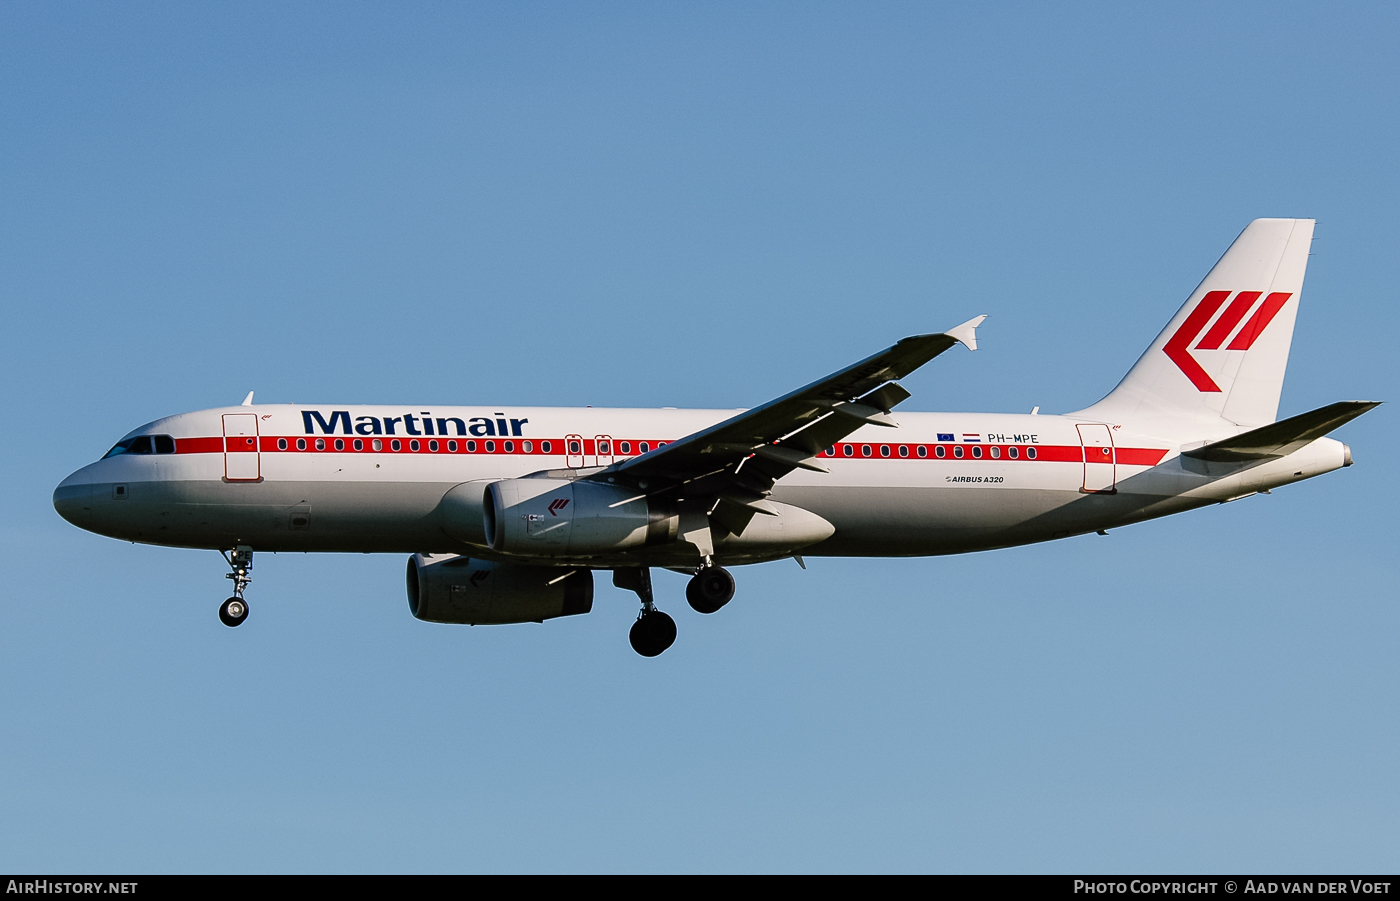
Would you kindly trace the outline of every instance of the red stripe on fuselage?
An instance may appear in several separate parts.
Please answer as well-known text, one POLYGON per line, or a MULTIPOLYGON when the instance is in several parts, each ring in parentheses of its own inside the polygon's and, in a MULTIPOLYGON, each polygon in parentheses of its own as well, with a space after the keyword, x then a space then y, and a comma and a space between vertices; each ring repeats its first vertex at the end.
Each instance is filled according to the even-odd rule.
POLYGON ((224 453, 224 439, 220 437, 198 437, 194 438, 176 438, 176 453, 224 453))
MULTIPOLYGON (((328 436, 261 436, 258 449, 264 453, 339 453, 460 455, 565 456, 566 444, 562 439, 363 438, 328 436), (297 440, 306 442, 305 448, 297 448, 297 440), (374 450, 374 440, 380 441, 380 450, 374 450), (335 448, 336 441, 342 442, 343 448, 335 448), (547 452, 542 447, 547 443, 551 446, 547 452), (317 448, 317 440, 325 446, 317 448), (397 440, 399 449, 392 448, 397 440)), ((1083 462, 1083 451, 1080 445, 1041 445, 984 443, 858 443, 842 442, 818 454, 820 458, 856 461, 865 460, 965 463, 979 462, 1018 463, 1051 462, 1083 462)), ((1115 460, 1119 465, 1154 466, 1167 454, 1167 449, 1117 447, 1115 460)), ((224 453, 224 439, 220 437, 176 438, 176 453, 224 453)), ((632 450, 621 452, 622 441, 613 440, 614 459, 637 457, 641 452, 634 452, 642 442, 625 441, 632 450)), ((647 440, 648 449, 655 449, 670 442, 647 440)), ((583 455, 596 456, 589 450, 594 442, 586 441, 583 455)))

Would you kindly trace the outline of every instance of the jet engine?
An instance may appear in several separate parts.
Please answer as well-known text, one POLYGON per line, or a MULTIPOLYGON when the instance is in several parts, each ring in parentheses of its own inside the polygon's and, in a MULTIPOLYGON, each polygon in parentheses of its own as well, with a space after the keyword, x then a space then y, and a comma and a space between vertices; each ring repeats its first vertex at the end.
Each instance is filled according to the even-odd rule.
POLYGON ((409 558, 407 570, 407 589, 410 612, 418 619, 438 623, 471 624, 499 624, 537 622, 556 617, 590 613, 593 599, 593 580, 591 571, 488 562, 458 555, 418 555, 409 558))
POLYGON ((440 502, 436 513, 439 522, 446 533, 459 541, 478 546, 489 546, 489 536, 483 532, 483 518, 485 494, 492 480, 475 480, 456 485, 446 493, 440 502))
POLYGON ((573 556, 612 552, 674 540, 679 523, 674 508, 637 496, 635 491, 593 481, 544 478, 524 478, 491 483, 484 496, 483 526, 490 549, 505 553, 538 556, 573 556))

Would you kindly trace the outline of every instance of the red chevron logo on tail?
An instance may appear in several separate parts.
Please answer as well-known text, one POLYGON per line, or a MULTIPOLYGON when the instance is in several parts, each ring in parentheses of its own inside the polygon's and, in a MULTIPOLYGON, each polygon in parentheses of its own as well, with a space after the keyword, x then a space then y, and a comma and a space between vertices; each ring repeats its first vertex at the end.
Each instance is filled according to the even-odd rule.
POLYGON ((1291 296, 1291 292, 1270 293, 1241 329, 1236 328, 1263 293, 1259 291, 1241 291, 1219 317, 1214 318, 1232 291, 1211 291, 1205 295, 1163 347, 1163 351, 1191 381, 1198 391, 1205 393, 1219 393, 1221 389, 1191 354, 1191 343, 1215 320, 1206 334, 1195 346, 1194 350, 1215 351, 1234 333, 1233 338, 1225 349, 1248 351, 1291 296))

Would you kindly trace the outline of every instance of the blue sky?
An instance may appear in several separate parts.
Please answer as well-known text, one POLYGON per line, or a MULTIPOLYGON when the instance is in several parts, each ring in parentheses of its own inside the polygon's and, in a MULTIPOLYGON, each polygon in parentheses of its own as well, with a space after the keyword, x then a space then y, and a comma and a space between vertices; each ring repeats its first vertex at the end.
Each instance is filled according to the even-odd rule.
POLYGON ((949 353, 907 380, 909 409, 1065 412, 1108 391, 1246 223, 1263 215, 1319 219, 1281 414, 1344 398, 1396 400, 1397 12, 1384 4, 687 5, 9 4, 0 9, 0 363, 12 436, 0 449, 6 498, 0 558, 0 869, 42 871, 1393 871, 1400 863, 1400 709, 1393 418, 1388 405, 1343 429, 1358 466, 1260 497, 1096 536, 954 559, 791 561, 740 570, 737 600, 712 618, 685 608, 680 575, 656 579, 681 638, 661 659, 641 660, 625 643, 635 599, 601 581, 593 614, 542 625, 473 629, 421 624, 407 614, 400 556, 259 556, 248 625, 229 631, 216 620, 225 567, 214 553, 130 546, 75 530, 51 510, 51 488, 134 426, 166 414, 238 402, 250 388, 263 401, 742 407, 757 404, 909 335, 988 314, 978 354, 949 353))

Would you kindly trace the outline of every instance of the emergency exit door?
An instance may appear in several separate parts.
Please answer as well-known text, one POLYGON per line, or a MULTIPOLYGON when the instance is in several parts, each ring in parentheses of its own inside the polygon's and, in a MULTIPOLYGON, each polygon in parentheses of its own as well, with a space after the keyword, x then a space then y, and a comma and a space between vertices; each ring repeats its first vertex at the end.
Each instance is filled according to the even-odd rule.
POLYGON ((260 459, 258 443, 258 418, 256 414, 225 414, 223 418, 225 469, 225 479, 229 481, 258 481, 260 477, 260 459))
POLYGON ((1116 456, 1111 430, 1107 424, 1077 424, 1083 451, 1084 467, 1082 491, 1086 493, 1116 493, 1116 456))
POLYGON ((610 466, 613 462, 613 442, 611 436, 607 435, 596 435, 594 441, 594 446, 597 466, 610 466))
POLYGON ((584 444, 581 435, 571 434, 565 437, 566 465, 570 468, 582 468, 584 464, 584 444))

